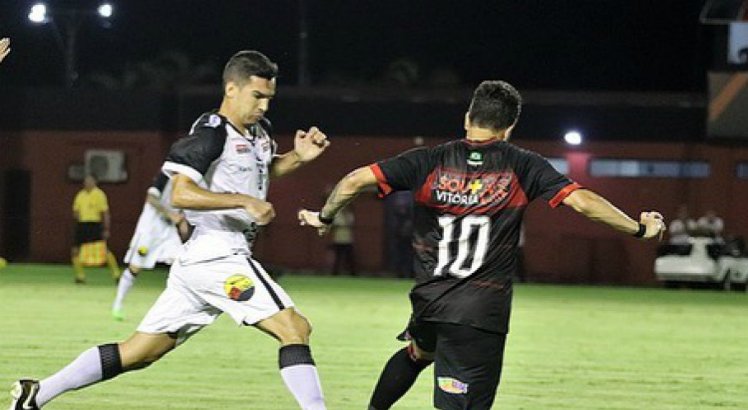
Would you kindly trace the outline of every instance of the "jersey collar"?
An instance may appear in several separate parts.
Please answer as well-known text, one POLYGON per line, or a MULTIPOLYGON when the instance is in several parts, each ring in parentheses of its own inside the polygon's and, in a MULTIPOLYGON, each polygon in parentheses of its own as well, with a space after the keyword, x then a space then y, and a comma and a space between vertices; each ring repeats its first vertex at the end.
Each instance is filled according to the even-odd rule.
POLYGON ((496 136, 489 139, 480 141, 471 140, 467 138, 463 138, 462 142, 463 141, 469 145, 474 146, 482 146, 489 145, 496 142, 504 142, 497 136, 496 136))

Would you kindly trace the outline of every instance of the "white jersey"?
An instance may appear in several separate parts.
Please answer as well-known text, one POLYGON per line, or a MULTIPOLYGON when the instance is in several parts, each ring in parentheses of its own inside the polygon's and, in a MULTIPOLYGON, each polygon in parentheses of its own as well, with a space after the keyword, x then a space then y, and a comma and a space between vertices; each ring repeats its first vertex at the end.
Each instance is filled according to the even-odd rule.
MULTIPOLYGON (((238 193, 248 195, 262 200, 266 199, 269 186, 269 170, 277 146, 270 136, 270 122, 265 119, 249 127, 247 133, 241 133, 224 117, 216 113, 205 113, 193 125, 189 135, 177 141, 171 148, 162 169, 169 177, 177 173, 187 176, 203 189, 219 193, 238 193)), ((234 254, 250 255, 250 248, 257 229, 256 221, 241 208, 225 210, 185 210, 185 215, 190 224, 196 227, 188 246, 192 249, 183 256, 187 260, 202 260, 234 254)))
MULTIPOLYGON (((152 269, 157 262, 171 264, 181 249, 181 241, 176 227, 168 217, 164 216, 150 203, 146 201, 137 223, 135 231, 124 259, 125 263, 132 264, 145 269, 152 269)), ((167 211, 174 212, 170 202, 171 192, 171 182, 163 173, 159 173, 153 184, 148 190, 148 195, 158 200, 167 211)))

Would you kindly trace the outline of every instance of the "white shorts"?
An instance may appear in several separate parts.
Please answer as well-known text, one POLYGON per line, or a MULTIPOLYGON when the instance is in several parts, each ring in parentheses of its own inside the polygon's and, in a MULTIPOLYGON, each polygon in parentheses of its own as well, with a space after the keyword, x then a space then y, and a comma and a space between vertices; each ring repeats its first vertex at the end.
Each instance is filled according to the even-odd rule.
POLYGON ((182 243, 175 225, 167 225, 159 229, 137 229, 130 243, 129 248, 125 256, 124 261, 127 265, 133 265, 145 269, 153 269, 157 262, 172 264, 182 247, 182 243))
POLYGON ((186 264, 178 259, 171 268, 166 288, 143 319, 137 330, 144 333, 177 333, 177 344, 182 342, 205 326, 209 325, 223 312, 227 312, 237 324, 254 324, 294 305, 290 297, 268 274, 257 261, 242 255, 233 255, 210 260, 186 264))

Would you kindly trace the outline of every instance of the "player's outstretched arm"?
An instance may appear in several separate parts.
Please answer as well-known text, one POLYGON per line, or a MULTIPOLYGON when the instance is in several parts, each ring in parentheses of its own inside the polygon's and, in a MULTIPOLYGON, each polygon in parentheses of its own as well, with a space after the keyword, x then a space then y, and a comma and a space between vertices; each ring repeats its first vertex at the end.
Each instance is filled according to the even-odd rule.
POLYGON ((5 57, 9 54, 11 50, 10 45, 10 39, 8 38, 4 38, 0 39, 0 62, 2 62, 5 57))
POLYGON ((645 212, 641 213, 639 222, 636 221, 601 196, 592 191, 585 189, 578 189, 567 196, 563 201, 565 205, 569 206, 578 212, 593 220, 606 224, 619 231, 646 239, 657 237, 661 239, 662 235, 666 229, 664 220, 660 213, 655 211, 645 212))
POLYGON ((161 199, 157 196, 149 191, 146 196, 146 202, 156 209, 157 212, 164 218, 171 221, 174 225, 178 225, 183 219, 183 215, 179 212, 172 212, 165 208, 161 202, 161 199))
POLYGON ((298 214, 300 225, 308 225, 317 229, 320 236, 324 235, 329 229, 336 214, 356 197, 360 192, 366 188, 377 184, 377 180, 375 175, 369 166, 356 169, 341 179, 327 199, 321 211, 317 212, 302 209, 298 214))
POLYGON ((316 127, 312 127, 307 131, 297 130, 294 140, 294 149, 284 154, 277 156, 273 161, 271 165, 271 176, 276 177, 283 176, 296 170, 302 165, 315 159, 330 145, 326 135, 316 127))
POLYGON ((275 214, 273 207, 269 202, 246 195, 241 194, 221 193, 216 193, 200 188, 193 180, 186 176, 181 174, 175 174, 172 178, 173 182, 172 195, 172 205, 177 208, 200 210, 231 209, 238 208, 244 208, 246 212, 256 220, 259 225, 266 225, 274 218, 275 214))
POLYGON ((155 208, 159 214, 165 217, 168 217, 168 212, 161 203, 160 198, 155 195, 149 191, 146 195, 146 202, 155 208))

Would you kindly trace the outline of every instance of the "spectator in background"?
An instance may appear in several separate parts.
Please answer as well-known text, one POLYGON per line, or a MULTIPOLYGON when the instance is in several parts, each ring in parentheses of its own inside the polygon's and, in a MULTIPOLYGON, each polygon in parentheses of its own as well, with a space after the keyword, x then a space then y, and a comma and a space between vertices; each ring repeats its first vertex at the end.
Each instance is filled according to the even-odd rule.
POLYGON ((697 222, 697 228, 700 234, 712 237, 716 239, 721 239, 723 235, 724 225, 722 218, 718 217, 714 210, 708 210, 705 215, 699 218, 697 222))
POLYGON ((332 236, 332 245, 334 253, 334 260, 332 272, 334 276, 339 274, 344 263, 346 264, 350 275, 354 276, 357 274, 355 261, 354 246, 353 230, 355 219, 353 212, 349 209, 345 209, 336 215, 331 226, 332 236))
POLYGON ((10 48, 10 39, 8 38, 4 38, 0 39, 0 62, 2 62, 6 56, 10 53, 11 49, 10 48))
MULTIPOLYGON (((84 284, 86 280, 83 266, 100 264, 105 261, 109 267, 115 281, 119 279, 120 273, 116 259, 106 246, 106 241, 110 235, 110 216, 106 194, 98 188, 96 179, 89 174, 84 180, 84 188, 75 195, 73 206, 73 216, 76 222, 74 241, 71 253, 71 258, 75 273, 75 283, 84 284), (105 254, 104 261, 99 262, 94 256, 94 262, 83 260, 81 248, 86 245, 90 247, 103 246, 101 252, 105 254)), ((96 248, 93 253, 97 253, 96 248)))
POLYGON ((685 205, 680 205, 677 212, 677 217, 670 224, 669 229, 669 244, 676 245, 688 244, 690 236, 697 230, 697 224, 694 219, 690 218, 687 206, 685 205))

